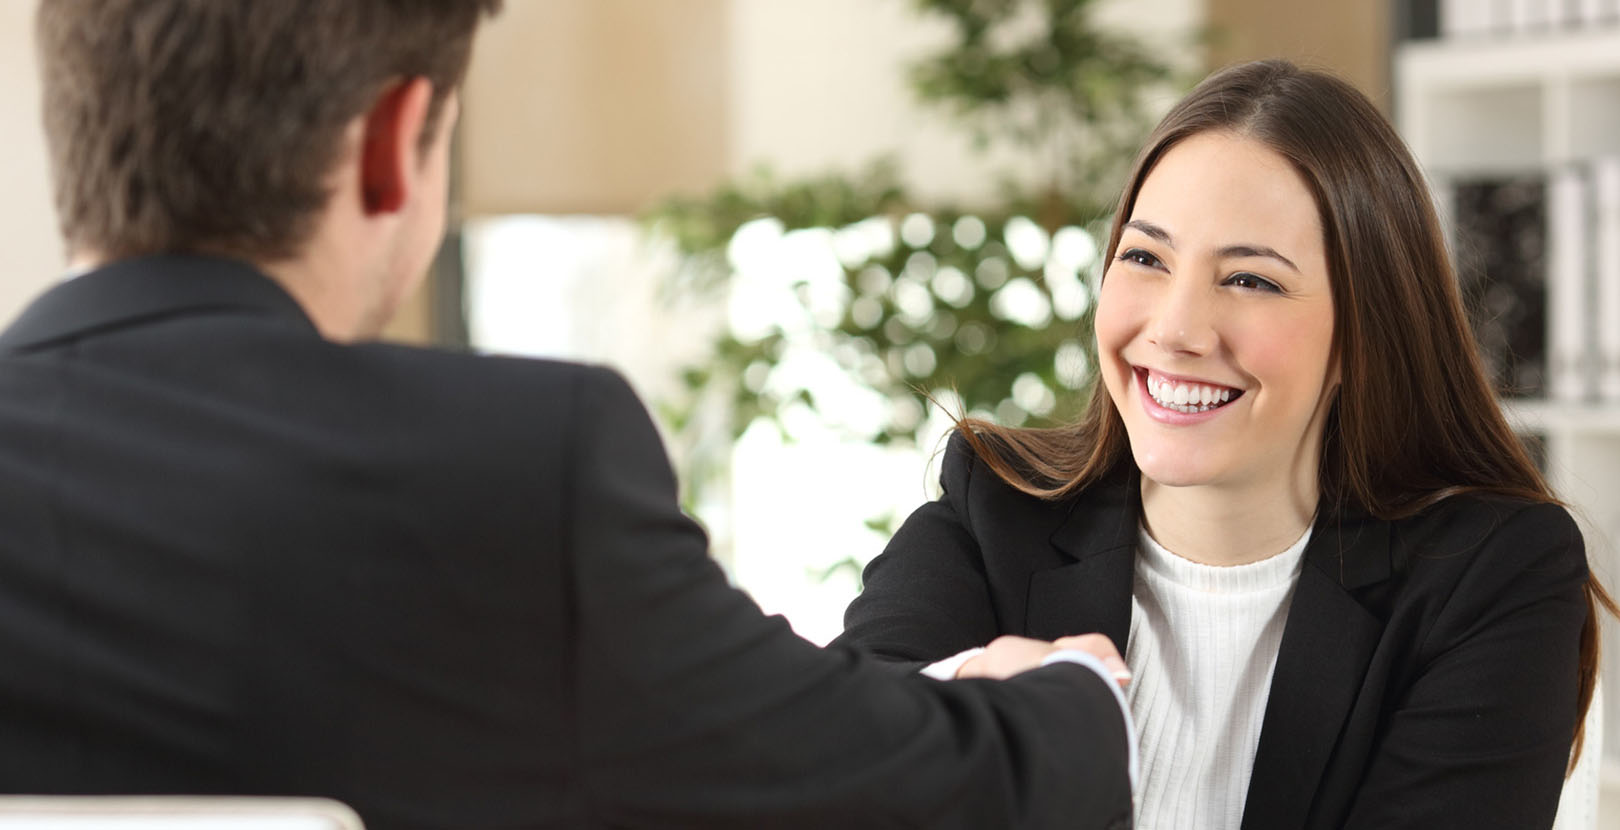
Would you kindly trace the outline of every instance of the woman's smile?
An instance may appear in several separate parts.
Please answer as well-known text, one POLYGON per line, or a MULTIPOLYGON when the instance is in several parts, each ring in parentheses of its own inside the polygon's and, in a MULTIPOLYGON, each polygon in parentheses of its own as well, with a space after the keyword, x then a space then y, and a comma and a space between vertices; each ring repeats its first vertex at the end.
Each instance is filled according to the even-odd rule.
POLYGON ((1140 367, 1133 367, 1138 379, 1139 391, 1146 396, 1145 407, 1151 416, 1170 423, 1198 423, 1205 419, 1170 421, 1170 417, 1176 415, 1200 415, 1212 413, 1242 397, 1243 389, 1193 378, 1179 377, 1140 367))

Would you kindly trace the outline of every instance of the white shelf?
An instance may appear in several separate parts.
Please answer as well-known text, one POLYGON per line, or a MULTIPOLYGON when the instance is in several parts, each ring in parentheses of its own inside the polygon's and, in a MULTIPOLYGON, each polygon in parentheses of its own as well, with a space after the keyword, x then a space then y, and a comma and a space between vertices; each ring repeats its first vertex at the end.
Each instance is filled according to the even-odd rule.
POLYGON ((1620 27, 1611 26, 1583 30, 1575 29, 1485 37, 1415 41, 1401 46, 1397 69, 1402 84, 1446 84, 1465 87, 1497 85, 1522 80, 1539 80, 1550 75, 1611 75, 1620 63, 1620 27))
POLYGON ((1606 154, 1620 154, 1620 27, 1486 38, 1418 42, 1402 46, 1397 55, 1397 121, 1414 152, 1432 176, 1450 176, 1535 170, 1606 154))

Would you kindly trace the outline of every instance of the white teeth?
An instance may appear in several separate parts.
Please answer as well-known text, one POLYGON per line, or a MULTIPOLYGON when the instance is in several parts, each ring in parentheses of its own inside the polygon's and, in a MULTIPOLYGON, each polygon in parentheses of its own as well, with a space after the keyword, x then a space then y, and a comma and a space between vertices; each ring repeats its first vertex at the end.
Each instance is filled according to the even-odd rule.
POLYGON ((1202 384, 1174 384, 1150 374, 1146 378, 1146 385, 1149 395, 1162 407, 1189 414, 1206 411, 1229 402, 1234 396, 1235 390, 1224 387, 1218 387, 1202 384))

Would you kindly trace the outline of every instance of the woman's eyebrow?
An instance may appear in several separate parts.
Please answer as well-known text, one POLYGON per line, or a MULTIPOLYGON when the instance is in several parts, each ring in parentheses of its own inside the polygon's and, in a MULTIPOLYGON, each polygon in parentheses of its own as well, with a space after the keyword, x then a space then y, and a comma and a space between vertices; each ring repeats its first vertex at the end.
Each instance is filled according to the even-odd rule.
POLYGON ((1297 273, 1301 273, 1299 268, 1289 259, 1270 247, 1250 244, 1238 244, 1223 247, 1216 253, 1222 258, 1264 257, 1278 261, 1297 273))
MULTIPOLYGON (((1218 249, 1217 255, 1222 258, 1260 257, 1273 259, 1285 265, 1296 273, 1301 273, 1297 265, 1285 256, 1271 247, 1255 244, 1231 244, 1218 249)), ((1175 246, 1171 234, 1162 227, 1144 220, 1132 219, 1124 227, 1136 230, 1148 236, 1174 250, 1175 246)))
POLYGON ((1164 244, 1173 250, 1175 246, 1169 232, 1159 226, 1145 220, 1131 219, 1124 227, 1134 229, 1164 244))

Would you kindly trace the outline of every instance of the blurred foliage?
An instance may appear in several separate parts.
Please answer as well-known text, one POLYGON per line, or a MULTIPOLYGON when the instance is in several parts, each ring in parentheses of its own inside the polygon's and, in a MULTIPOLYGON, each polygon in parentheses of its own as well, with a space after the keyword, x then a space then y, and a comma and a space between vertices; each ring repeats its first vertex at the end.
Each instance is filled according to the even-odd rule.
POLYGON ((828 175, 796 181, 780 182, 767 167, 756 167, 748 176, 723 183, 713 192, 699 197, 674 195, 653 208, 642 217, 661 234, 671 237, 687 260, 669 289, 706 291, 723 287, 731 272, 724 253, 733 235, 746 222, 766 216, 778 218, 789 229, 843 226, 866 218, 898 212, 906 203, 894 159, 886 157, 871 162, 855 176, 828 175))
MULTIPOLYGON (((1098 28, 1089 17, 1096 0, 909 0, 920 16, 947 18, 954 37, 909 68, 916 98, 950 115, 983 147, 1007 143, 1039 161, 1039 180, 1004 187, 998 204, 966 208, 920 203, 905 191, 894 159, 880 160, 855 173, 784 182, 763 168, 703 196, 671 198, 645 214, 650 229, 674 239, 686 258, 669 290, 738 291, 756 277, 744 261, 772 245, 781 246, 780 288, 793 293, 802 315, 756 330, 719 332, 710 359, 686 372, 689 400, 665 403, 663 415, 679 435, 704 428, 698 422, 720 410, 725 441, 709 440, 717 455, 760 418, 792 437, 787 420, 808 410, 821 422, 867 441, 916 443, 924 435, 931 398, 955 415, 972 414, 1010 424, 1059 422, 1076 416, 1092 380, 1091 291, 1100 268, 1095 250, 1125 170, 1148 127, 1147 96, 1174 90, 1175 73, 1133 37, 1098 28), (818 388, 781 368, 807 350, 831 359, 850 386, 879 395, 888 410, 877 419, 840 412, 818 396, 818 388), (820 269, 796 267, 792 254, 834 264, 820 269)), ((699 451, 683 458, 683 476, 694 489, 725 475, 718 460, 699 451)))
MULTIPOLYGON (((725 383, 736 434, 762 416, 777 423, 788 406, 804 404, 863 440, 917 442, 932 396, 954 409, 1018 425, 1030 418, 1064 420, 1076 415, 1089 381, 1091 284, 1097 257, 1092 233, 1067 225, 1054 237, 1024 216, 992 216, 936 211, 871 215, 856 211, 832 227, 797 216, 756 217, 751 224, 768 245, 792 247, 794 233, 810 232, 838 258, 839 288, 826 303, 811 302, 812 279, 787 275, 784 285, 805 308, 805 326, 773 326, 764 333, 721 332, 710 360, 685 372, 687 385, 697 390, 725 383), (881 424, 853 425, 821 405, 813 388, 778 370, 791 348, 810 348, 829 356, 854 384, 876 392, 892 403, 881 424)), ((685 429, 685 415, 676 412, 674 427, 685 429)), ((709 253, 730 266, 723 249, 709 253)))
POLYGON ((1062 193, 1102 194, 1117 186, 1119 172, 1133 156, 1151 115, 1145 111, 1145 92, 1177 80, 1174 70, 1139 39, 1094 25, 1090 17, 1097 0, 911 0, 920 14, 946 19, 954 29, 955 41, 910 67, 911 87, 919 100, 954 114, 981 147, 1002 140, 1042 155, 1050 177, 1042 197, 1052 201, 1035 215, 1049 228, 1061 223, 1062 193))

